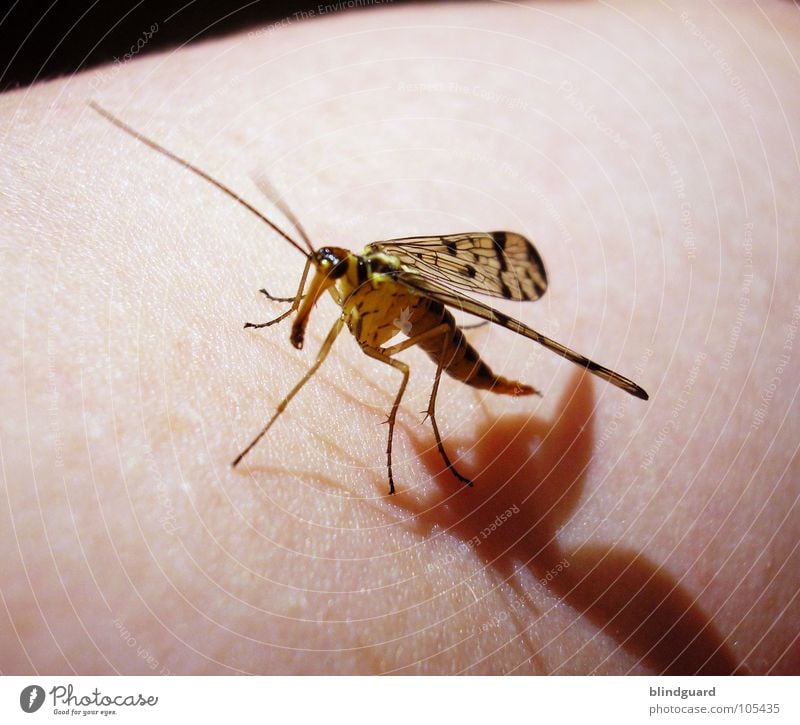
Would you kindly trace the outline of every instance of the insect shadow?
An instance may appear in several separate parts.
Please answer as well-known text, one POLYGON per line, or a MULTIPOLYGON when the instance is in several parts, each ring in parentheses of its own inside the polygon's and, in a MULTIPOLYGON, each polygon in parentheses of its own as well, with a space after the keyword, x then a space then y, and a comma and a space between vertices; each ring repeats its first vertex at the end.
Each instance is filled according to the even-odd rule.
MULTIPOLYGON (((594 443, 591 421, 594 402, 591 381, 578 370, 551 421, 525 415, 504 416, 479 426, 472 450, 476 486, 453 495, 449 474, 442 473, 441 503, 413 510, 417 524, 429 535, 441 526, 467 543, 481 540, 470 550, 507 582, 513 582, 519 565, 526 567, 537 580, 544 580, 549 572, 558 571, 548 585, 551 592, 619 643, 620 647, 662 675, 732 674, 741 672, 721 633, 691 595, 667 571, 641 553, 626 547, 586 544, 571 550, 560 545, 557 534, 580 504, 594 443), (516 506, 520 510, 484 539, 479 536, 501 514, 516 506), (531 455, 531 442, 539 444, 531 455)), ((436 476, 443 468, 427 437, 412 438, 425 466, 436 476)), ((412 508, 416 504, 404 497, 396 503, 412 508)))

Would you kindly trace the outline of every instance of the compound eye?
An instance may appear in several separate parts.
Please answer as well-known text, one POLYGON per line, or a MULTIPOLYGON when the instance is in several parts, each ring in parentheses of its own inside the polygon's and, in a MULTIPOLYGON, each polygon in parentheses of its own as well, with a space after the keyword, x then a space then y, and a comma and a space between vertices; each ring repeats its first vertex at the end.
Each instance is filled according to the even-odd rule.
MULTIPOLYGON (((332 269, 329 269, 328 276, 333 279, 337 279, 341 277, 346 273, 347 269, 347 261, 344 259, 340 260, 336 260, 335 265, 332 269)), ((326 267, 330 268, 331 262, 329 261, 326 267)))
POLYGON ((317 254, 318 264, 325 274, 332 279, 337 279, 341 277, 346 273, 348 266, 346 256, 342 257, 337 254, 334 250, 326 247, 319 250, 317 254))

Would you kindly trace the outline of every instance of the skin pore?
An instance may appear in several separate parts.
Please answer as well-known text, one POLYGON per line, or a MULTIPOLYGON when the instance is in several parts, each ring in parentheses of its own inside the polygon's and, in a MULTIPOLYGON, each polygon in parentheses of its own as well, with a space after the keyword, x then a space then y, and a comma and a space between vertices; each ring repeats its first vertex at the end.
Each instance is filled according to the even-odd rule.
POLYGON ((1 324, 4 415, 0 427, 4 487, 0 543, 6 555, 0 623, 3 674, 292 673, 646 674, 708 672, 797 673, 798 556, 797 357, 798 181, 797 14, 788 3, 725 7, 630 2, 389 6, 260 29, 13 91, 0 97, 0 252, 5 309, 1 324), (636 400, 525 339, 493 325, 465 333, 495 371, 541 390, 543 398, 498 396, 443 378, 436 412, 448 452, 476 485, 467 489, 444 470, 428 423, 421 426, 435 367, 419 349, 401 353, 412 373, 395 432, 396 496, 388 497, 385 420, 401 378, 397 371, 366 357, 344 330, 319 371, 236 471, 229 465, 310 366, 339 311, 326 297, 312 311, 302 352, 289 345, 290 320, 265 330, 243 330, 286 310, 257 291, 294 295, 304 260, 290 245, 214 187, 132 139, 86 106, 91 99, 226 184, 287 230, 292 226, 257 188, 261 175, 280 192, 316 244, 359 249, 370 241, 414 235, 506 229, 532 238, 547 267, 550 289, 536 304, 498 303, 499 309, 643 385, 651 401, 636 400))

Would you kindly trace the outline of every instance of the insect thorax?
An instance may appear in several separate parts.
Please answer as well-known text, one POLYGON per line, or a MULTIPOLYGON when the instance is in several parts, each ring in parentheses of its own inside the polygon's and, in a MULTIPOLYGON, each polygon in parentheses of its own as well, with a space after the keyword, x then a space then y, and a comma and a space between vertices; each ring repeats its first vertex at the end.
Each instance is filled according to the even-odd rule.
POLYGON ((348 268, 345 274, 337 280, 337 287, 347 319, 347 325, 359 343, 374 347, 382 345, 399 333, 407 334, 418 316, 421 298, 406 286, 396 280, 395 275, 399 267, 397 261, 383 254, 351 254, 348 259, 348 268))

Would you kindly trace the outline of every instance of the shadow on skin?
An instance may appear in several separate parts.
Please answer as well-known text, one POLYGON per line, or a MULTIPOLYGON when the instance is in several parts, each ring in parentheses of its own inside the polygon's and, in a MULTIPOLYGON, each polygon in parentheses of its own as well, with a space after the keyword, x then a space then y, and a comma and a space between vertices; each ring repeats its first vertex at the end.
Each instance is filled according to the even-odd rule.
MULTIPOLYGON (((515 581, 514 573, 520 561, 540 581, 557 570, 548 586, 552 592, 618 642, 619 646, 659 673, 673 675, 738 673, 737 663, 714 624, 669 573, 639 553, 625 548, 584 545, 572 551, 561 548, 556 535, 579 504, 593 447, 591 419, 594 401, 590 376, 577 371, 572 387, 566 392, 553 422, 526 416, 509 416, 490 422, 476 433, 473 468, 463 471, 468 475, 475 472, 475 487, 450 495, 456 479, 442 469, 442 462, 427 436, 415 441, 425 466, 441 480, 442 502, 413 511, 419 524, 430 533, 435 524, 468 543, 478 536, 481 543, 471 550, 507 582, 515 581), (520 510, 484 539, 479 533, 514 505, 520 510), (532 454, 531 443, 539 443, 532 454)), ((397 502, 409 506, 403 496, 397 502)))

